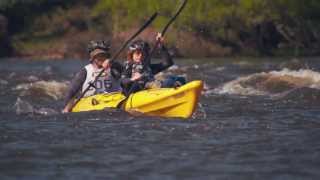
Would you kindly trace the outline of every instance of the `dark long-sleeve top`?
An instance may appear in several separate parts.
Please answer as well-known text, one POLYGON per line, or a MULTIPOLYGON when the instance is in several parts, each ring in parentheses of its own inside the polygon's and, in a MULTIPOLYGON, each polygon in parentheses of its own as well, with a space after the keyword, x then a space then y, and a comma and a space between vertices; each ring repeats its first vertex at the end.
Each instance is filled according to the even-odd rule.
POLYGON ((155 75, 160 72, 165 70, 174 64, 174 63, 171 56, 168 51, 166 47, 163 44, 160 48, 160 53, 162 60, 162 62, 154 64, 151 63, 150 66, 151 70, 153 75, 155 75))
POLYGON ((80 91, 81 90, 84 83, 86 79, 87 73, 86 69, 84 68, 83 68, 75 75, 71 82, 71 84, 67 93, 66 94, 64 102, 65 106, 70 102, 70 100, 74 98, 80 91))
MULTIPOLYGON (((150 63, 149 66, 149 72, 148 71, 144 71, 142 76, 140 80, 138 80, 139 83, 144 84, 148 82, 149 80, 153 79, 153 76, 160 72, 165 70, 174 64, 172 58, 167 49, 164 45, 161 45, 159 49, 162 61, 159 63, 150 63), (151 73, 148 73, 150 72, 151 70, 151 73)), ((133 64, 129 64, 131 63, 127 61, 124 66, 121 83, 123 88, 126 89, 128 89, 133 81, 131 80, 132 74, 132 68, 133 64)))
MULTIPOLYGON (((162 61, 159 63, 150 63, 149 65, 152 75, 155 75, 160 72, 165 70, 174 64, 173 60, 166 47, 162 45, 160 48, 160 53, 162 61)), ((122 77, 123 78, 123 82, 127 82, 131 80, 130 79, 132 75, 132 64, 131 64, 127 61, 125 64, 125 65, 122 77)))

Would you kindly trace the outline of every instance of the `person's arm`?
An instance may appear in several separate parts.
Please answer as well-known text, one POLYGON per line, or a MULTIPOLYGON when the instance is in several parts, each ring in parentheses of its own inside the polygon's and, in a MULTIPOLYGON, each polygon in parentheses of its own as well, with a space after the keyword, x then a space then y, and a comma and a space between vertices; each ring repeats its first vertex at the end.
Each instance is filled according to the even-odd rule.
POLYGON ((66 95, 65 100, 65 106, 63 110, 64 113, 69 112, 71 110, 69 106, 69 103, 74 99, 77 94, 81 89, 86 78, 87 73, 85 69, 83 69, 78 73, 76 75, 71 82, 70 88, 69 89, 66 95))
POLYGON ((116 79, 120 79, 122 74, 124 70, 124 67, 118 62, 114 61, 111 65, 111 72, 112 76, 116 79))
POLYGON ((155 64, 150 64, 150 69, 151 67, 152 72, 154 75, 160 72, 165 70, 174 64, 174 63, 171 56, 168 51, 166 47, 163 45, 160 46, 160 51, 162 62, 155 64))

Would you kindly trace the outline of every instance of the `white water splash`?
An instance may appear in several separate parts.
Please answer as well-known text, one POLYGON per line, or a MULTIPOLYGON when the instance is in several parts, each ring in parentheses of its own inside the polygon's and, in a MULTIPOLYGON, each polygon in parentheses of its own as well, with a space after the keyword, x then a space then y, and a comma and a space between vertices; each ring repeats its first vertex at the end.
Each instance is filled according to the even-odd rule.
POLYGON ((18 97, 16 103, 15 102, 14 107, 15 109, 17 114, 21 114, 34 113, 34 108, 31 104, 27 102, 22 100, 22 99, 18 97))
POLYGON ((27 80, 30 82, 33 82, 40 81, 39 77, 33 75, 29 75, 31 76, 28 76, 27 80))
POLYGON ((276 76, 288 76, 298 78, 304 80, 299 83, 305 87, 307 87, 316 89, 320 89, 320 72, 318 72, 308 69, 302 69, 295 71, 293 71, 286 68, 281 71, 273 71, 269 73, 276 76))
POLYGON ((31 114, 48 115, 54 115, 59 113, 56 110, 48 108, 35 108, 32 104, 27 101, 23 100, 19 97, 18 97, 15 104, 14 105, 15 110, 17 115, 26 114, 31 114))
POLYGON ((35 94, 41 94, 46 95, 54 99, 54 100, 58 100, 63 98, 68 87, 68 82, 47 81, 35 81, 37 82, 26 83, 18 85, 14 88, 12 89, 15 90, 22 91, 20 95, 22 96, 31 95, 32 95, 33 92, 38 92, 35 94))
POLYGON ((247 95, 266 95, 267 93, 254 88, 255 87, 246 86, 242 83, 248 81, 253 77, 260 75, 264 75, 266 73, 260 73, 258 74, 254 74, 247 77, 241 77, 235 80, 225 83, 224 85, 217 88, 210 92, 213 92, 211 93, 224 94, 230 94, 247 95))
POLYGON ((298 88, 305 87, 316 89, 320 89, 320 73, 307 69, 303 69, 295 71, 296 70, 290 70, 286 68, 280 71, 272 71, 267 73, 265 72, 253 74, 245 77, 241 77, 234 80, 226 83, 210 92, 220 94, 228 94, 245 95, 243 96, 252 95, 268 95, 272 96, 283 93, 290 90, 298 88), (273 90, 277 88, 279 90, 273 90))
POLYGON ((207 119, 207 113, 205 109, 201 103, 198 103, 198 106, 196 110, 192 115, 192 119, 201 119, 199 118, 203 119, 207 119))

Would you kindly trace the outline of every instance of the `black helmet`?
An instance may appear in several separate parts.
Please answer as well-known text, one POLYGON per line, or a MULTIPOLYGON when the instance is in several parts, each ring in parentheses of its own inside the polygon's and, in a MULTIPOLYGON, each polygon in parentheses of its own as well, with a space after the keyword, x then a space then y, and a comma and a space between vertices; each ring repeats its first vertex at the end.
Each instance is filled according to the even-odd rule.
POLYGON ((103 41, 90 41, 87 48, 88 48, 88 52, 90 53, 96 49, 100 49, 106 51, 107 53, 110 49, 110 43, 106 42, 102 40, 103 41))
POLYGON ((150 49, 149 44, 147 42, 140 40, 135 40, 137 41, 132 42, 129 47, 129 51, 134 51, 139 50, 145 53, 148 53, 150 49))

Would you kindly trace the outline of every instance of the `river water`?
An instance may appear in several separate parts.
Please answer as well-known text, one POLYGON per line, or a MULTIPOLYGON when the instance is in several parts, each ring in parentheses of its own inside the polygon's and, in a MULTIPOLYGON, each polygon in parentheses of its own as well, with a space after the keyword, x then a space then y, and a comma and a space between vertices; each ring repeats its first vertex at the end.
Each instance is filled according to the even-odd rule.
POLYGON ((14 59, 0 60, 0 179, 131 179, 166 180, 184 179, 235 179, 239 180, 258 179, 276 179, 283 180, 318 179, 320 175, 320 62, 320 58, 302 58, 298 59, 284 58, 240 58, 218 59, 180 59, 175 61, 177 65, 168 72, 186 76, 189 81, 196 79, 204 80, 205 87, 197 110, 189 120, 149 117, 135 117, 119 110, 110 110, 99 112, 64 114, 59 113, 62 107, 62 100, 71 78, 87 62, 74 60, 54 61, 35 61, 14 59))

